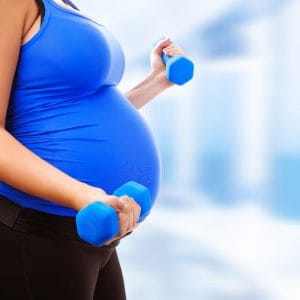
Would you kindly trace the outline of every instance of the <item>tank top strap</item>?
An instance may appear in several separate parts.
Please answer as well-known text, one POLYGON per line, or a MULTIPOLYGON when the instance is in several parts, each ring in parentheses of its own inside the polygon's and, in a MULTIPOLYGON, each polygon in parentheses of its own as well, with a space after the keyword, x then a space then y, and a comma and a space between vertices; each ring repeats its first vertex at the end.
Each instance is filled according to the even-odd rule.
POLYGON ((51 9, 49 1, 51 0, 38 0, 43 4, 44 8, 44 13, 41 25, 39 29, 35 35, 28 40, 25 44, 21 45, 20 50, 23 51, 28 48, 35 43, 43 33, 48 25, 49 18, 52 13, 51 12, 50 13, 51 9))
POLYGON ((75 9, 79 11, 79 8, 73 3, 69 0, 65 0, 66 3, 75 9))
POLYGON ((72 12, 72 8, 78 11, 80 11, 79 9, 72 1, 68 0, 63 1, 63 2, 71 7, 71 9, 70 9, 66 7, 62 5, 64 4, 59 4, 57 1, 53 0, 38 0, 42 2, 43 2, 45 6, 48 6, 48 4, 52 4, 51 5, 56 7, 60 9, 67 10, 71 10, 72 12))
POLYGON ((41 0, 49 7, 50 5, 52 10, 53 7, 56 12, 59 11, 63 13, 73 14, 73 15, 85 18, 90 20, 98 25, 103 26, 100 22, 94 19, 94 17, 90 16, 86 13, 81 11, 72 1, 68 0, 64 1, 71 7, 69 8, 60 4, 55 0, 41 0))
POLYGON ((44 4, 45 8, 48 7, 50 1, 48 0, 37 0, 40 2, 44 4))
POLYGON ((44 13, 44 18, 47 16, 49 16, 49 10, 51 10, 50 6, 51 6, 49 2, 51 1, 49 0, 38 0, 39 4, 40 3, 39 5, 43 4, 44 8, 43 7, 44 13))

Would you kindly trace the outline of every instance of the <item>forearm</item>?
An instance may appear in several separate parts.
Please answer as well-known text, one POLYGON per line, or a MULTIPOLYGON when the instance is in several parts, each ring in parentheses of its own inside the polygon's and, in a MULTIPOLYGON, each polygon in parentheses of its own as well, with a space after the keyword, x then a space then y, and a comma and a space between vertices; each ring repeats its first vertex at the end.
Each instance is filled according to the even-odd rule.
POLYGON ((167 80, 164 74, 149 73, 149 75, 142 81, 130 90, 124 94, 127 99, 138 109, 139 109, 149 102, 154 98, 171 86, 173 84, 167 80))
POLYGON ((8 184, 17 189, 32 195, 38 197, 78 210, 82 207, 86 205, 88 201, 87 197, 88 185, 73 178, 47 162, 28 149, 3 128, 0 128, 0 180, 8 184))

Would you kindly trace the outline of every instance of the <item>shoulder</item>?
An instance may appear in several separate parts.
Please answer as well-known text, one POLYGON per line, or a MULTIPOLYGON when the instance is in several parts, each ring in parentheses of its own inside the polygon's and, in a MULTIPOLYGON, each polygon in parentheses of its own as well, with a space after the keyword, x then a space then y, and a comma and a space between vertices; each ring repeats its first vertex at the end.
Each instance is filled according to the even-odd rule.
POLYGON ((15 33, 17 29, 21 34, 21 35, 25 32, 30 28, 37 17, 39 13, 39 9, 37 4, 35 0, 0 0, 0 33, 3 33, 3 31, 12 31, 12 29, 15 33))
POLYGON ((5 30, 4 26, 9 25, 13 27, 18 26, 18 28, 22 25, 22 29, 26 31, 26 28, 30 27, 33 21, 36 19, 39 12, 39 8, 37 4, 36 0, 0 0, 0 20, 2 30, 5 30))
POLYGON ((0 3, 0 14, 3 15, 7 14, 17 16, 18 14, 18 16, 26 14, 30 8, 30 7, 35 0, 1 0, 0 3))

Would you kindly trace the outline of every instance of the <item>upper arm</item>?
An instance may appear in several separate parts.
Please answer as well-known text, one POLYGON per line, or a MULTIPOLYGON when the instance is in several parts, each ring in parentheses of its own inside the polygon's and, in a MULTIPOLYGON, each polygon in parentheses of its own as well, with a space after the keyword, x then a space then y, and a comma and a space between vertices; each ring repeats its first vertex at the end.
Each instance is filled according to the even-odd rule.
POLYGON ((20 47, 28 10, 28 1, 22 0, 0 0, 0 128, 5 126, 5 122, 8 104, 15 72, 18 60, 20 47))

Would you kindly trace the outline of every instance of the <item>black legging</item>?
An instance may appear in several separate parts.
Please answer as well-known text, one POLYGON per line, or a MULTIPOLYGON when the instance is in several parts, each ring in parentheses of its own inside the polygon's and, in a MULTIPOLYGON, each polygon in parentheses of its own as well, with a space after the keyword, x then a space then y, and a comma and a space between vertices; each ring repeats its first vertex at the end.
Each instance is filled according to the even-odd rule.
POLYGON ((123 277, 116 249, 119 241, 110 246, 94 247, 80 240, 76 231, 75 219, 71 217, 60 216, 44 213, 32 209, 22 208, 18 211, 11 210, 11 201, 0 196, 0 300, 7 300, 103 300, 126 300, 123 277), (14 216, 13 223, 7 216, 14 216))

